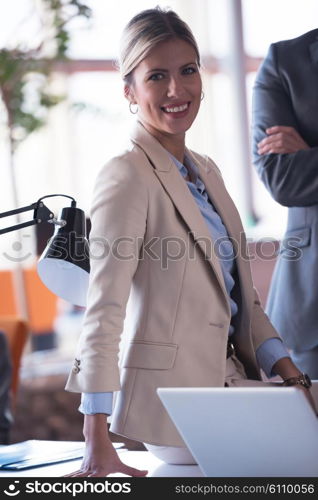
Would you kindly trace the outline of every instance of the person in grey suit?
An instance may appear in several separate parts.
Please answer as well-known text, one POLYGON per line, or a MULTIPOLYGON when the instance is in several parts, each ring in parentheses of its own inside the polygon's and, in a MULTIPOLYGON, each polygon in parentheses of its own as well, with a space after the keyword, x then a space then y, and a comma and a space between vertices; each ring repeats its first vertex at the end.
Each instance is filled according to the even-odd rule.
POLYGON ((11 374, 11 366, 9 354, 8 349, 7 340, 4 333, 0 330, 0 444, 9 444, 9 435, 12 422, 12 416, 10 406, 10 396, 11 374))
POLYGON ((270 288, 266 309, 272 323, 291 350, 293 361, 313 378, 318 378, 318 288, 317 284, 318 270, 318 28, 296 38, 275 43, 270 46, 268 53, 258 71, 253 91, 253 162, 261 179, 272 196, 278 203, 288 207, 288 217, 287 230, 281 246, 270 288))

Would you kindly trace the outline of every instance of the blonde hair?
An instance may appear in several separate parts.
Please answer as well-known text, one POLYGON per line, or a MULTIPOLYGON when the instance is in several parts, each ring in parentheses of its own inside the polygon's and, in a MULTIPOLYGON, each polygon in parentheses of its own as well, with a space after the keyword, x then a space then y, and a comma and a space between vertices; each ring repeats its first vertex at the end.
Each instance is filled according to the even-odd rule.
POLYGON ((172 10, 164 10, 159 7, 155 7, 157 8, 144 10, 132 18, 126 26, 122 34, 118 66, 123 80, 127 83, 131 83, 133 71, 137 66, 158 43, 174 38, 179 38, 189 43, 194 49, 196 53, 198 65, 200 66, 200 56, 197 44, 193 34, 188 25, 172 10))

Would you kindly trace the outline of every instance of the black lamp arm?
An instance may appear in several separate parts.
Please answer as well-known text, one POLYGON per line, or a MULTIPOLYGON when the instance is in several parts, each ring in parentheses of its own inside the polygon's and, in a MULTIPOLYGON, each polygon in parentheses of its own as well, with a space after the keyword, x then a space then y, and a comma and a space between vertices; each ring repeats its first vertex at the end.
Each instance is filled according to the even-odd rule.
POLYGON ((50 197, 60 196, 70 198, 72 201, 71 206, 76 208, 76 203, 75 199, 67 195, 59 194, 55 194, 51 195, 47 195, 39 199, 36 203, 6 212, 0 213, 0 218, 2 218, 18 214, 32 210, 34 210, 33 216, 33 220, 14 225, 0 230, 0 235, 16 230, 44 222, 50 221, 54 222, 54 214, 46 206, 42 201, 44 199, 50 197))
POLYGON ((33 203, 33 204, 23 207, 9 211, 1 213, 0 214, 0 218, 1 218, 17 214, 28 211, 34 209, 36 209, 37 205, 37 203, 33 203))

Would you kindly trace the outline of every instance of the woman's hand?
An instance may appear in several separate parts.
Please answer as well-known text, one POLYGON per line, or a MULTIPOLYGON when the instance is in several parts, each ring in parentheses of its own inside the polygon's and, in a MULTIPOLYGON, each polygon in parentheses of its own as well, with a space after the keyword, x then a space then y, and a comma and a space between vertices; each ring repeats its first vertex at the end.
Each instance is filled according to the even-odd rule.
POLYGON ((287 153, 294 153, 300 150, 310 149, 310 148, 297 131, 297 130, 292 127, 284 126, 274 126, 265 130, 268 136, 258 143, 258 154, 260 155, 272 153, 284 154, 287 153))
POLYGON ((116 473, 120 473, 135 477, 141 477, 146 476, 148 471, 144 471, 128 466, 121 461, 111 441, 107 438, 102 442, 100 441, 96 443, 90 443, 86 445, 85 455, 82 462, 80 469, 72 473, 65 476, 66 477, 104 477, 110 474, 116 473))
POLYGON ((299 384, 293 387, 295 387, 300 390, 302 390, 306 398, 311 406, 317 417, 318 417, 318 414, 316 406, 311 392, 310 389, 308 389, 304 387, 299 384))
MULTIPOLYGON (((283 357, 274 364, 272 368, 273 372, 280 376, 285 382, 288 378, 298 377, 302 373, 289 357, 283 357)), ((296 385, 291 386, 303 391, 305 396, 312 408, 316 415, 318 416, 317 411, 313 397, 310 390, 300 384, 296 384, 296 385)))
POLYGON ((84 434, 86 443, 85 454, 80 469, 64 477, 104 477, 110 474, 120 473, 135 477, 142 477, 147 475, 148 471, 136 469, 125 464, 121 461, 108 435, 107 419, 105 414, 98 414, 94 415, 85 415, 84 426, 84 434))

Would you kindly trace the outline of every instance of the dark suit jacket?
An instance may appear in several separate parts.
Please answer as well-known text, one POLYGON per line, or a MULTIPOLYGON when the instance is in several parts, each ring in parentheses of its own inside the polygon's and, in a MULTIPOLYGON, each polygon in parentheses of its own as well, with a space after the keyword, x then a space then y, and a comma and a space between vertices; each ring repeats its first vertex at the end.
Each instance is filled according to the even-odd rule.
POLYGON ((296 350, 308 349, 318 345, 318 288, 317 284, 318 272, 318 28, 297 38, 272 44, 267 55, 258 72, 253 93, 253 162, 261 179, 275 200, 288 208, 288 226, 273 276, 267 306, 267 312, 272 322, 289 347, 296 350), (292 154, 269 154, 261 156, 257 154, 257 143, 266 136, 265 128, 276 125, 293 126, 312 149, 302 150, 292 154))

